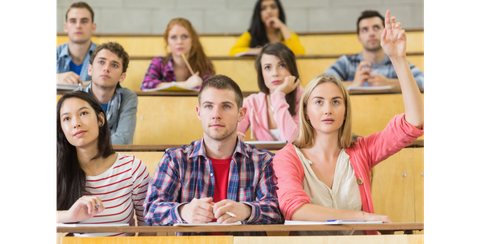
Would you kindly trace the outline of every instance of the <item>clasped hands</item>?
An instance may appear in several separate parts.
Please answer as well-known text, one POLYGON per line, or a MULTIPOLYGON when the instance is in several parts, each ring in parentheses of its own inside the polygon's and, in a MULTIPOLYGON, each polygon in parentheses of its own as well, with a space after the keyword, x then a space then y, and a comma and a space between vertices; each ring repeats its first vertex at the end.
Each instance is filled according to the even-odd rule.
POLYGON ((367 61, 361 61, 358 66, 356 70, 354 79, 352 83, 352 86, 361 86, 366 82, 368 82, 370 86, 382 86, 389 85, 389 79, 383 75, 381 74, 372 74, 373 69, 371 67, 370 69, 371 63, 367 61))
POLYGON ((250 217, 251 213, 251 207, 245 204, 226 199, 213 204, 213 200, 210 196, 209 198, 202 198, 198 199, 194 198, 190 203, 186 204, 180 206, 178 210, 181 217, 184 220, 188 223, 207 223, 211 221, 216 218, 218 223, 226 224, 244 220, 250 217), (230 216, 227 212, 232 213, 234 217, 230 216))

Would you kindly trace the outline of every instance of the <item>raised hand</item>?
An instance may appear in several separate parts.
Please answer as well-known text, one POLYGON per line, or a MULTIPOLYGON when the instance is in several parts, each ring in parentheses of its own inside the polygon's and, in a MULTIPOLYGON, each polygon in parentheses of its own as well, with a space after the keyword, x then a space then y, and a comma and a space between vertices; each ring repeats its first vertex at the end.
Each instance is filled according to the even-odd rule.
POLYGON ((405 31, 401 27, 401 23, 396 21, 395 17, 390 17, 390 12, 388 9, 385 16, 385 28, 381 36, 381 45, 385 53, 391 58, 402 57, 406 57, 406 36, 405 31))

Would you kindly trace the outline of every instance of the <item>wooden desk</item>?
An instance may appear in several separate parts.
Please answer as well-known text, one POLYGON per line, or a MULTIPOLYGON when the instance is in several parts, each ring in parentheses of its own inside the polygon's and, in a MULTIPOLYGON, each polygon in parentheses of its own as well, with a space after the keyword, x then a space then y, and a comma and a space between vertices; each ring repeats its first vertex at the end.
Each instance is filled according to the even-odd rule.
POLYGON ((353 236, 272 236, 252 236, 248 237, 234 236, 180 236, 176 237, 164 236, 125 237, 95 237, 87 238, 64 237, 62 244, 104 244, 108 243, 123 244, 150 244, 154 243, 171 244, 190 244, 194 243, 211 244, 290 244, 294 243, 311 244, 361 244, 367 243, 372 244, 419 244, 424 243, 424 235, 377 235, 363 236, 355 235, 353 236))
MULTIPOLYGON (((182 146, 184 145, 178 144, 172 144, 170 145, 113 145, 114 150, 117 151, 121 151, 125 152, 132 151, 164 151, 169 148, 177 148, 182 146)), ((258 148, 270 150, 279 150, 283 148, 286 144, 287 143, 277 144, 279 143, 263 144, 256 144, 252 143, 252 145, 254 145, 258 148)), ((423 146, 423 141, 421 143, 423 146)), ((420 144, 420 141, 419 143, 416 144, 420 144)))
POLYGON ((66 232, 71 233, 90 232, 94 233, 111 232, 191 232, 253 232, 257 231, 274 232, 297 231, 329 231, 352 230, 370 230, 381 231, 385 230, 396 231, 407 231, 424 230, 424 223, 386 223, 384 224, 351 224, 329 225, 259 225, 224 226, 197 226, 187 227, 165 226, 140 226, 118 227, 57 227, 57 232, 66 232))

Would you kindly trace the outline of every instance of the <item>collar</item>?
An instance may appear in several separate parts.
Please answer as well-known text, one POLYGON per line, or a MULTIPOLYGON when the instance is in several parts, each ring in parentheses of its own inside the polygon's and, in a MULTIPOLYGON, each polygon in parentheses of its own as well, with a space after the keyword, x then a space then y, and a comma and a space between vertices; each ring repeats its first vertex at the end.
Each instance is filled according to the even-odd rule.
MULTIPOLYGON (((70 56, 68 46, 68 42, 64 44, 61 45, 64 45, 61 50, 60 55, 61 56, 70 56)), ((92 40, 89 48, 88 53, 91 55, 96 48, 96 45, 92 40)))
MULTIPOLYGON (((202 136, 202 139, 193 142, 193 151, 189 156, 189 158, 194 158, 200 156, 204 156, 202 157, 207 158, 206 150, 204 144, 204 140, 202 136)), ((232 158, 238 153, 247 157, 248 157, 247 150, 247 145, 237 137, 237 141, 235 149, 232 155, 232 158)))

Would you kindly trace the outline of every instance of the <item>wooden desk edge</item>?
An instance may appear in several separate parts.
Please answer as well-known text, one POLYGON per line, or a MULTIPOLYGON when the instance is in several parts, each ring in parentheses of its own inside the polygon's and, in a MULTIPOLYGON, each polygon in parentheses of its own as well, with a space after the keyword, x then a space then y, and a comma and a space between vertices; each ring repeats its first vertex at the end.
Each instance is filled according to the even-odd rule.
POLYGON ((424 230, 424 225, 423 221, 418 223, 397 223, 375 224, 351 224, 329 225, 252 225, 230 226, 196 226, 188 227, 166 226, 140 226, 118 227, 57 227, 57 232, 61 233, 68 232, 74 233, 89 232, 93 233, 112 232, 194 232, 241 232, 286 231, 323 231, 346 230, 384 230, 403 231, 424 230))

